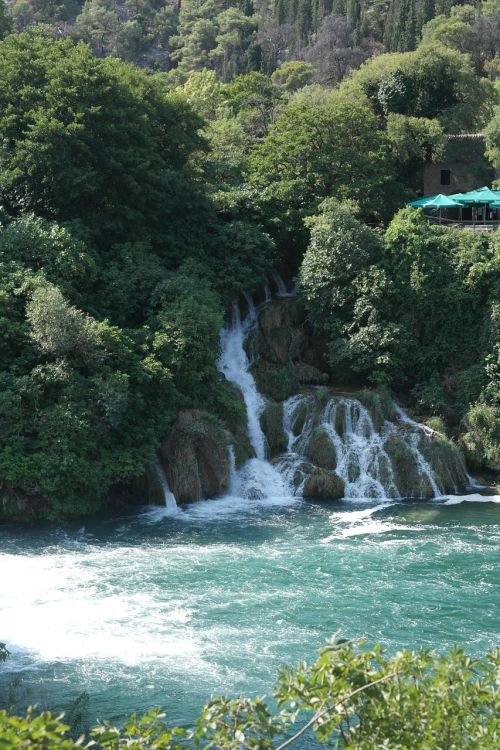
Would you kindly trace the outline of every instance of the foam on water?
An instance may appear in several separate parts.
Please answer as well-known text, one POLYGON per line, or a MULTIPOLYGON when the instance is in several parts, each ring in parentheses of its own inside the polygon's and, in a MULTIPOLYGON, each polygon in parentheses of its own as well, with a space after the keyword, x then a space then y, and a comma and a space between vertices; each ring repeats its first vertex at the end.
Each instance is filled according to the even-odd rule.
POLYGON ((68 528, 65 533, 11 528, 0 529, 0 574, 2 580, 0 631, 13 655, 0 669, 0 702, 37 703, 61 709, 85 689, 91 694, 93 716, 122 718, 133 710, 162 705, 175 720, 190 721, 204 702, 214 693, 270 693, 277 665, 313 658, 319 645, 339 628, 345 636, 381 640, 392 649, 419 643, 441 647, 457 641, 479 651, 491 645, 500 630, 497 601, 500 583, 495 568, 499 533, 498 505, 467 503, 455 506, 378 502, 368 509, 351 501, 334 504, 268 504, 266 499, 238 499, 247 512, 233 513, 235 498, 193 503, 177 516, 167 516, 154 525, 143 515, 110 521, 89 521, 86 530, 68 528), (26 697, 9 698, 8 682, 23 678, 33 691, 26 697))
POLYGON ((486 503, 493 503, 500 504, 500 495, 490 495, 486 494, 482 495, 478 493, 470 493, 472 494, 460 495, 448 495, 444 496, 446 499, 443 505, 458 505, 465 502, 486 503))

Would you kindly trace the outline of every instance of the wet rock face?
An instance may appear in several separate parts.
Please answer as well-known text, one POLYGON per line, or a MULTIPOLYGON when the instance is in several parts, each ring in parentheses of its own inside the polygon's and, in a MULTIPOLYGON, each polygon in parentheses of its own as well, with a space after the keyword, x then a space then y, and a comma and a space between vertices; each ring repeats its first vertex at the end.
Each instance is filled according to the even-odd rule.
POLYGON ((178 502, 187 502, 215 496, 228 490, 230 470, 228 451, 228 446, 231 441, 228 433, 214 417, 205 412, 197 410, 187 410, 180 413, 168 437, 163 443, 161 452, 162 462, 170 487, 178 502))
POLYGON ((298 298, 275 299, 260 314, 256 330, 248 343, 249 358, 255 362, 252 371, 259 389, 265 396, 276 401, 284 400, 298 391, 301 385, 320 385, 328 382, 328 377, 321 369, 322 358, 321 353, 322 347, 320 342, 314 341, 312 332, 307 322, 302 302, 298 298))
POLYGON ((274 458, 285 452, 287 447, 287 443, 283 428, 283 403, 269 402, 266 406, 261 418, 261 426, 266 438, 269 458, 274 458))
POLYGON ((344 495, 344 482, 335 472, 315 467, 306 479, 303 488, 303 496, 306 498, 334 500, 340 500, 344 495))
POLYGON ((30 497, 20 491, 4 488, 0 488, 0 519, 5 518, 17 521, 26 521, 46 516, 47 510, 47 503, 40 498, 36 497, 30 497))
POLYGON ((269 362, 276 365, 284 365, 292 361, 298 361, 305 358, 308 353, 308 334, 305 324, 305 316, 301 302, 297 299, 288 299, 284 300, 274 300, 269 306, 264 309, 259 317, 258 327, 255 344, 260 355, 269 362))
POLYGON ((336 469, 336 452, 335 447, 331 440, 323 428, 318 427, 312 433, 308 444, 305 453, 306 458, 317 467, 324 469, 336 469))

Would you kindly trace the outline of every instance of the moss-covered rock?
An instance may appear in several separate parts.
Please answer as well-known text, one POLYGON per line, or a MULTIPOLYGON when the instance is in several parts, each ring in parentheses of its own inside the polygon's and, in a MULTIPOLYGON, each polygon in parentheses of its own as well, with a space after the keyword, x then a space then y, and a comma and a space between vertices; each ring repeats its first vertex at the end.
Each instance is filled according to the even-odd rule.
POLYGON ((301 302, 297 297, 292 299, 276 299, 262 311, 259 317, 258 330, 255 345, 258 354, 271 363, 278 365, 284 365, 292 361, 298 361, 305 356, 308 345, 308 334, 306 328, 304 308, 301 302))
MULTIPOLYGON (((384 444, 385 451, 389 457, 391 464, 395 483, 399 493, 402 497, 415 498, 429 498, 433 497, 433 491, 431 483, 426 476, 422 476, 420 471, 411 446, 404 434, 394 433, 388 436, 384 444)), ((385 477, 381 478, 386 481, 385 477)))
POLYGON ((228 490, 230 469, 228 451, 228 445, 232 442, 231 437, 218 420, 208 413, 197 410, 187 410, 180 413, 168 437, 162 445, 161 456, 162 462, 170 487, 178 502, 188 502, 217 495, 228 490))
POLYGON ((285 400, 298 391, 299 384, 291 365, 285 365, 282 367, 277 367, 262 359, 256 363, 252 369, 259 391, 267 397, 275 401, 281 401, 285 400))
POLYGON ((330 500, 337 500, 342 498, 344 494, 344 482, 335 472, 319 468, 314 468, 306 479, 303 488, 303 496, 306 498, 312 498, 330 500))
POLYGON ((300 403, 295 412, 293 418, 291 426, 293 434, 296 437, 301 434, 305 424, 309 411, 310 407, 309 402, 305 400, 300 403))
POLYGON ((48 504, 40 498, 27 495, 14 489, 0 486, 0 519, 6 519, 23 522, 48 517, 48 504))
POLYGON ((283 403, 268 402, 261 417, 261 426, 267 440, 268 449, 270 458, 273 458, 285 452, 287 448, 287 441, 283 429, 283 403))
POLYGON ((322 372, 315 366, 302 362, 296 362, 294 365, 294 372, 297 379, 301 385, 325 385, 328 381, 328 375, 322 372))
POLYGON ((445 436, 438 433, 432 433, 432 435, 423 435, 420 441, 419 449, 432 468, 435 474, 439 488, 445 492, 463 491, 467 485, 467 475, 464 458, 461 451, 458 446, 445 436))
POLYGON ((325 429, 321 427, 317 427, 312 433, 306 449, 305 454, 309 461, 319 468, 334 470, 336 467, 336 452, 335 447, 332 442, 325 429))
POLYGON ((364 389, 354 395, 369 412, 377 431, 380 431, 385 420, 392 421, 395 417, 395 413, 393 400, 391 394, 387 389, 381 387, 376 389, 364 389))

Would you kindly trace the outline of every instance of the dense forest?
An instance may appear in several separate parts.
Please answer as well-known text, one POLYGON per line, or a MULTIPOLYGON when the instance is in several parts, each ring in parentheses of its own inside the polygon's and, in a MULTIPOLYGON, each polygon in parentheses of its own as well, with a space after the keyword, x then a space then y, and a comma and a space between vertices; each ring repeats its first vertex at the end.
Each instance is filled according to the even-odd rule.
POLYGON ((332 382, 373 384, 408 394, 422 415, 440 417, 442 428, 463 445, 472 469, 500 471, 500 237, 429 226, 421 213, 403 206, 420 191, 423 164, 441 159, 450 133, 484 132, 491 165, 500 163, 500 120, 498 93, 500 6, 498 0, 456 6, 446 0, 355 1, 279 0, 275 4, 200 0, 171 4, 158 0, 67 0, 60 2, 18 0, 0 7, 0 287, 0 486, 4 513, 15 513, 21 499, 30 513, 41 507, 50 518, 94 512, 108 496, 144 473, 181 408, 197 407, 230 422, 242 407, 215 367, 221 327, 228 309, 243 292, 258 293, 276 267, 297 282, 311 321, 325 345, 325 367, 332 382))

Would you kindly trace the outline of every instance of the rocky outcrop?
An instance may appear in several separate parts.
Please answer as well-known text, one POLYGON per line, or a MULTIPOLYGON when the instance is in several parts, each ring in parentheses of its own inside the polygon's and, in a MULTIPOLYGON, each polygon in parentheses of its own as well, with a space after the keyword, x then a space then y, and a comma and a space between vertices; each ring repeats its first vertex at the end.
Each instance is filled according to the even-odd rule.
POLYGON ((324 428, 318 427, 312 433, 305 452, 307 459, 316 466, 323 469, 336 469, 336 452, 335 447, 324 428))
POLYGON ((231 437, 216 418, 205 412, 198 410, 187 410, 180 413, 168 437, 163 443, 161 453, 162 464, 172 491, 178 502, 187 502, 215 496, 228 490, 229 486, 230 468, 228 446, 231 442, 231 437))
POLYGON ((42 498, 29 496, 23 492, 9 488, 0 486, 0 519, 3 518, 16 521, 28 521, 39 518, 46 517, 48 510, 48 505, 42 498))
POLYGON ((344 482, 335 472, 319 468, 314 468, 306 479, 303 488, 303 497, 308 498, 331 500, 338 500, 342 498, 344 494, 344 482))
POLYGON ((328 377, 321 369, 323 346, 321 342, 315 339, 312 331, 307 322, 303 303, 297 298, 275 299, 261 312, 255 334, 249 339, 248 346, 249 355, 255 362, 252 371, 260 391, 266 396, 276 401, 284 400, 298 391, 301 386, 326 384, 328 377))
POLYGON ((269 402, 266 406, 261 418, 261 426, 267 441, 268 455, 269 458, 274 458, 285 452, 287 448, 287 441, 283 429, 283 403, 269 402))

